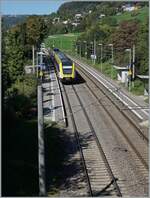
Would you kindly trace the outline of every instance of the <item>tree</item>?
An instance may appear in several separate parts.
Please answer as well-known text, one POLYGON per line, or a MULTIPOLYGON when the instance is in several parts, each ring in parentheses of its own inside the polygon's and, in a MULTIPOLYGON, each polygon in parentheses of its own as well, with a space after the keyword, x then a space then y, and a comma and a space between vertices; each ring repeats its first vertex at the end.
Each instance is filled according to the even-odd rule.
POLYGON ((37 16, 31 16, 27 19, 26 23, 26 27, 27 41, 30 45, 38 45, 47 34, 47 27, 43 19, 41 18, 43 17, 37 16))
POLYGON ((139 28, 139 21, 135 20, 132 20, 128 21, 123 21, 116 30, 113 34, 110 39, 110 43, 113 43, 115 52, 115 56, 116 64, 123 66, 126 64, 127 65, 129 61, 127 63, 127 57, 125 53, 125 50, 129 48, 132 49, 133 46, 136 42, 137 37, 139 28))
POLYGON ((136 73, 142 74, 146 74, 148 75, 149 68, 148 67, 149 63, 148 59, 149 45, 148 47, 149 39, 149 34, 148 23, 148 19, 144 22, 146 23, 141 24, 139 28, 137 39, 136 45, 135 48, 136 46, 135 52, 136 50, 136 58, 135 62, 136 68, 136 73))
POLYGON ((8 32, 5 45, 7 59, 6 63, 9 74, 9 76, 12 82, 16 82, 15 81, 17 78, 19 74, 20 76, 23 72, 24 60, 24 45, 21 43, 23 42, 22 39, 23 38, 20 34, 20 27, 18 24, 17 26, 13 28, 8 32))
POLYGON ((100 20, 100 24, 104 25, 105 24, 109 25, 110 26, 117 26, 118 24, 117 23, 117 19, 109 16, 107 17, 105 17, 100 20))
POLYGON ((9 74, 9 70, 7 64, 8 60, 8 56, 6 54, 6 42, 7 32, 4 31, 3 26, 2 27, 2 55, 1 53, 2 61, 2 88, 3 86, 2 91, 2 97, 4 97, 5 93, 6 90, 10 87, 11 83, 10 75, 9 74))

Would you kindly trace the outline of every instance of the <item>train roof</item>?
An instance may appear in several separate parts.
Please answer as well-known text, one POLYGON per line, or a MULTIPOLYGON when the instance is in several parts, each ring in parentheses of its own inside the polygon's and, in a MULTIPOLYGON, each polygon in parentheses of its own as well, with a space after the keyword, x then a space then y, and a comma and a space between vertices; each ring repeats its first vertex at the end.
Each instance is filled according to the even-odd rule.
POLYGON ((72 64, 72 60, 71 60, 63 53, 59 51, 56 52, 59 57, 61 60, 63 64, 72 64))

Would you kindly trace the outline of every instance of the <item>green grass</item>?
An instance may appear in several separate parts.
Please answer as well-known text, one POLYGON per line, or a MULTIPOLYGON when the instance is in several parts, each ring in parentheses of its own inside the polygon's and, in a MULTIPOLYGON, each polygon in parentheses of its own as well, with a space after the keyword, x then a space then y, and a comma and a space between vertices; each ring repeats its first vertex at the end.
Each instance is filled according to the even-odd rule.
POLYGON ((70 52, 66 51, 65 52, 77 58, 83 62, 88 64, 100 71, 107 76, 111 78, 112 76, 112 79, 116 79, 117 77, 117 73, 116 68, 115 70, 109 62, 106 62, 102 63, 102 68, 100 63, 95 63, 95 65, 91 59, 84 58, 86 57, 81 57, 73 52, 71 50, 70 52))
POLYGON ((116 16, 112 16, 112 17, 117 19, 118 24, 123 21, 126 20, 137 19, 142 22, 144 22, 149 15, 149 8, 147 7, 145 7, 136 11, 129 12, 125 12, 122 14, 117 16, 116 14, 116 16))
POLYGON ((46 47, 53 47, 58 48, 62 50, 73 50, 73 46, 77 38, 80 34, 81 33, 70 33, 68 34, 63 34, 53 35, 49 36, 46 40, 45 38, 45 42, 44 40, 46 47))
POLYGON ((136 95, 143 95, 144 93, 144 83, 140 80, 136 79, 134 82, 134 87, 131 86, 131 92, 136 95))
POLYGON ((149 96, 146 96, 144 101, 149 104, 149 96))
MULTIPOLYGON (((61 34, 51 35, 43 41, 45 42, 46 47, 54 47, 58 48, 62 50, 73 50, 73 46, 77 38, 81 33, 69 33, 67 34, 61 34)), ((111 17, 117 19, 117 23, 119 24, 121 22, 125 20, 137 19, 143 22, 145 21, 149 14, 148 6, 143 8, 136 11, 128 12, 124 12, 123 14, 116 16, 118 15, 111 17)))
MULTIPOLYGON (((112 68, 110 63, 108 62, 106 62, 102 64, 102 73, 107 76, 113 79, 114 80, 118 79, 117 78, 117 70, 114 68, 112 68)), ((144 86, 143 82, 137 79, 134 82, 134 86, 135 87, 131 86, 131 92, 135 95, 143 95, 144 93, 144 86)), ((93 63, 91 59, 87 59, 84 57, 80 57, 79 55, 75 54, 72 52, 69 53, 69 54, 77 58, 83 62, 86 63, 100 71, 101 71, 101 64, 96 63, 95 66, 93 63)), ((121 82, 121 87, 122 85, 125 89, 125 84, 122 84, 121 82)))

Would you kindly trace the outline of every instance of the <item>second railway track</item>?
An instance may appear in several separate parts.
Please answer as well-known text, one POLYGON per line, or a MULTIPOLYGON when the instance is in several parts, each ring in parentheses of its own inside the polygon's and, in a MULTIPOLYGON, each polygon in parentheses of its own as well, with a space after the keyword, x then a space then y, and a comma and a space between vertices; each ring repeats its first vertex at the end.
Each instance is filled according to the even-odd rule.
POLYGON ((80 69, 80 71, 86 80, 86 84, 87 88, 90 92, 96 99, 102 108, 106 111, 108 115, 113 121, 119 129, 119 130, 130 146, 134 151, 142 163, 146 170, 148 170, 148 140, 146 136, 140 131, 138 127, 137 127, 129 120, 126 115, 121 113, 123 112, 118 110, 118 109, 112 100, 112 98, 110 101, 110 95, 106 94, 106 92, 102 89, 100 85, 99 85, 92 79, 90 75, 87 74, 87 73, 80 69), (96 87, 96 92, 94 91, 96 87), (88 82, 89 80, 90 82, 90 83, 88 82), (93 83, 93 87, 92 85, 93 83))
POLYGON ((86 111, 78 94, 74 86, 72 86, 72 89, 78 100, 80 107, 82 107, 82 111, 84 115, 89 126, 89 131, 79 131, 78 128, 77 123, 74 117, 74 112, 65 86, 63 84, 63 88, 67 102, 69 107, 70 115, 71 115, 75 133, 80 153, 82 164, 84 168, 84 171, 88 188, 88 195, 91 196, 102 196, 106 195, 111 196, 113 195, 122 196, 120 189, 118 185, 117 180, 114 175, 112 171, 106 156, 99 142, 94 129, 86 111))
MULTIPOLYGON (((91 112, 86 110, 90 108, 84 104, 84 100, 80 94, 80 90, 89 93, 90 97, 95 98, 98 104, 92 104, 93 106, 97 105, 97 111, 101 111, 103 107, 104 110, 114 123, 118 129, 118 131, 121 131, 125 140, 126 147, 128 148, 128 153, 132 156, 132 160, 135 160, 131 164, 135 163, 137 167, 136 171, 140 170, 143 175, 141 180, 145 180, 147 185, 147 179, 144 178, 148 178, 148 149, 142 150, 143 145, 147 147, 147 142, 143 137, 143 139, 138 136, 138 141, 134 142, 137 137, 133 135, 138 133, 130 131, 130 123, 129 126, 126 126, 129 131, 126 135, 126 131, 122 128, 120 124, 118 124, 111 114, 113 114, 112 104, 106 102, 108 100, 107 96, 102 91, 102 95, 98 93, 98 85, 94 84, 92 80, 85 74, 81 72, 81 76, 85 78, 86 82, 80 85, 65 85, 60 83, 65 103, 66 103, 69 110, 69 112, 66 117, 70 116, 71 120, 77 141, 77 145, 79 149, 80 157, 81 162, 83 170, 85 176, 84 179, 87 185, 87 196, 102 196, 106 195, 111 196, 117 195, 119 196, 131 194, 130 193, 132 185, 127 186, 124 182, 115 163, 113 158, 107 149, 110 149, 104 146, 106 145, 101 145, 99 139, 95 130, 99 133, 100 132, 98 128, 96 130, 91 117, 91 112), (75 100, 75 104, 71 101, 75 100), (101 104, 101 100, 105 102, 101 104), (104 153, 106 149, 106 154, 104 153), (90 85, 88 84, 90 81, 90 85), (111 113, 108 111, 112 111, 111 113), (139 149, 138 147, 139 142, 139 149)), ((140 180, 132 186, 140 186, 140 180)), ((121 119, 119 115, 118 121, 121 119)), ((133 192, 131 195, 137 194, 133 192)), ((145 195, 145 190, 143 194, 145 195)), ((147 189, 146 192, 147 195, 147 189)))

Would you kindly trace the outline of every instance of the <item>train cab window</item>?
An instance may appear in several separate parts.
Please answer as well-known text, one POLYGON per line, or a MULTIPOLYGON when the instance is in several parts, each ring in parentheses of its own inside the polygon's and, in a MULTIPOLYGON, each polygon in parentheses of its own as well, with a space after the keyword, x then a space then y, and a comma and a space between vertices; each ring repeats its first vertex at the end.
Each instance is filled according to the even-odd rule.
POLYGON ((70 68, 66 68, 64 69, 63 67, 63 73, 66 74, 72 74, 72 69, 70 68))

